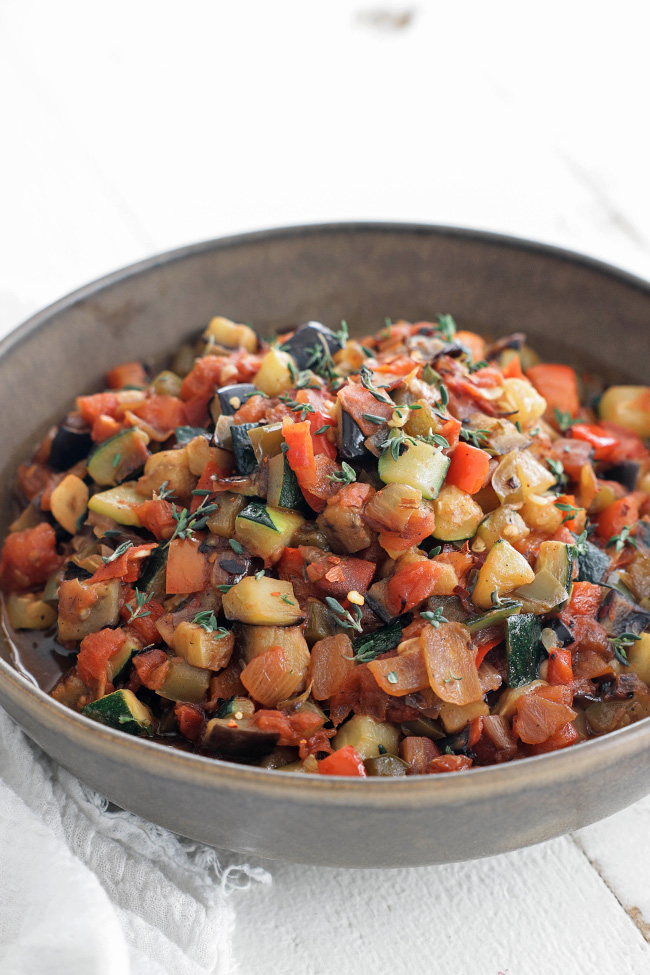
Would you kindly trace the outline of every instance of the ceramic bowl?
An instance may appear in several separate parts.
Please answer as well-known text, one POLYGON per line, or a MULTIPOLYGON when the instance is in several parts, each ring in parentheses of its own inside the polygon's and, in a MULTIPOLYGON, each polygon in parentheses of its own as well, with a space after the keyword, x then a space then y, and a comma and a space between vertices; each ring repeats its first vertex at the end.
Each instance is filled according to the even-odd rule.
MULTIPOLYGON (((607 379, 647 381, 647 338, 650 319, 650 285, 584 257, 531 243, 482 233, 429 226, 344 224, 274 230, 203 243, 147 260, 93 283, 35 316, 0 343, 1 430, 3 449, 1 528, 4 535, 11 513, 11 487, 17 465, 76 395, 100 388, 105 370, 124 360, 163 358, 187 336, 195 335, 215 313, 254 324, 263 332, 314 318, 335 326, 345 317, 353 333, 377 329, 387 316, 419 320, 450 310, 464 326, 496 336, 522 330, 542 356, 597 370, 607 379)), ((59 705, 16 671, 6 640, 0 647, 0 703, 34 741, 58 762, 119 806, 186 836, 217 846, 270 858, 316 864, 361 867, 405 866, 463 860, 499 853, 554 837, 612 814, 650 791, 650 724, 649 720, 568 750, 474 771, 418 778, 360 780, 276 772, 199 757, 107 729, 59 705)))

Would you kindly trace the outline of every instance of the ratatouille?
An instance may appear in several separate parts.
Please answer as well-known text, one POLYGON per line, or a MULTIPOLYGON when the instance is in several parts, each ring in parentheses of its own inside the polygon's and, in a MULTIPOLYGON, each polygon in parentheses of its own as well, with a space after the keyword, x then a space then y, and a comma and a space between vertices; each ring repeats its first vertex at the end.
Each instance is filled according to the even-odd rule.
POLYGON ((17 648, 23 631, 44 631, 42 651, 67 662, 51 693, 56 700, 106 726, 217 757, 286 771, 364 777, 453 772, 571 747, 650 715, 650 454, 650 387, 620 386, 604 391, 566 365, 542 363, 519 334, 490 343, 444 314, 429 322, 388 321, 377 334, 360 339, 311 321, 267 344, 249 327, 217 316, 196 344, 181 346, 169 368, 155 374, 135 361, 109 371, 106 391, 82 396, 17 473, 21 509, 3 546, 0 566, 6 620, 17 648))

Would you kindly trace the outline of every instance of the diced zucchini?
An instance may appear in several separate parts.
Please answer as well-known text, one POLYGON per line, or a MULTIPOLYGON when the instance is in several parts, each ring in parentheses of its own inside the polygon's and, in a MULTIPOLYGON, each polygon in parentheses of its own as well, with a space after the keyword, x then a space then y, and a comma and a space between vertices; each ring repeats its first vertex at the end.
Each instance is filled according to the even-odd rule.
POLYGON ((238 629, 238 634, 240 641, 242 656, 246 663, 275 646, 280 645, 285 653, 293 659, 308 659, 308 647, 300 625, 294 626, 279 626, 249 625, 243 624, 238 629))
POLYGON ((463 705, 459 705, 446 702, 442 702, 440 706, 440 718, 447 734, 453 734, 462 730, 469 722, 478 717, 486 716, 490 713, 488 705, 482 700, 463 705))
POLYGON ((332 613, 325 604, 316 599, 309 598, 306 605, 307 619, 304 630, 305 639, 310 647, 321 640, 337 634, 341 629, 332 613))
POLYGON ((529 584, 517 588, 512 594, 514 598, 521 601, 524 613, 532 613, 536 615, 543 615, 565 603, 568 598, 568 593, 555 576, 545 568, 537 572, 533 581, 529 584))
POLYGON ((202 703, 207 695, 211 675, 209 670, 192 666, 179 656, 169 658, 169 669, 162 685, 156 693, 169 700, 193 703, 202 703))
POLYGON ((563 542, 548 540, 541 543, 535 565, 536 575, 543 570, 548 570, 557 580, 562 587, 570 594, 572 583, 574 556, 572 547, 563 542))
POLYGON ((137 506, 143 503, 146 499, 137 489, 133 482, 127 482, 94 495, 88 501, 88 508, 97 514, 105 516, 110 518, 119 524, 137 527, 141 527, 141 522, 135 510, 137 506))
POLYGON ((380 745, 390 754, 398 754, 399 738, 399 731, 393 724, 376 720, 371 717, 362 715, 354 715, 341 727, 332 741, 335 751, 347 746, 353 746, 362 760, 378 757, 381 753, 380 745))
POLYGON ((487 627, 493 626, 505 621, 508 617, 519 614, 522 609, 522 603, 515 600, 504 600, 500 605, 479 616, 474 617, 464 622, 464 624, 472 634, 473 634, 487 627))
POLYGON ((481 508, 468 493, 452 485, 447 485, 442 488, 433 504, 435 516, 434 538, 444 541, 455 541, 467 539, 473 537, 484 516, 481 508))
POLYGON ((151 736, 153 732, 153 717, 150 710, 130 690, 122 689, 107 695, 87 705, 80 710, 82 714, 100 723, 127 733, 142 736, 151 736))
POLYGON ((76 579, 62 582, 59 588, 58 621, 58 633, 60 641, 77 641, 102 628, 115 626, 119 620, 121 593, 120 581, 115 579, 92 583, 76 579))
POLYGON ((268 504, 278 507, 301 511, 308 510, 304 497, 299 487, 297 479, 287 460, 286 453, 282 452, 269 458, 268 465, 268 477, 267 498, 268 504))
POLYGON ((588 541, 584 541, 580 545, 576 553, 578 569, 577 581, 585 581, 595 583, 600 583, 610 566, 610 556, 604 551, 597 546, 588 541))
POLYGON ((475 604, 481 608, 487 610, 493 606, 493 594, 499 597, 533 581, 535 576, 534 572, 524 557, 518 552, 506 541, 500 540, 492 547, 481 569, 473 591, 472 598, 475 604))
POLYGON ((50 500, 51 513, 54 517, 65 530, 71 534, 75 534, 86 514, 89 494, 88 488, 82 479, 73 474, 69 474, 53 489, 50 500))
POLYGON ((650 633, 645 632, 640 634, 640 639, 625 648, 630 667, 646 684, 650 684, 650 633))
POLYGON ((275 423, 258 426, 251 428, 248 433, 258 464, 261 464, 263 460, 280 454, 283 442, 282 427, 282 423, 275 423))
POLYGON ((154 549, 146 560, 145 565, 135 586, 138 590, 154 594, 155 598, 163 601, 166 596, 166 570, 168 551, 168 545, 160 545, 154 549))
POLYGON ((173 648, 177 654, 193 667, 214 671, 220 670, 228 664, 234 647, 234 635, 231 631, 225 634, 217 630, 213 632, 208 631, 198 623, 183 621, 174 629, 173 642, 173 648))
POLYGON ((224 471, 224 476, 233 469, 233 459, 231 453, 216 446, 211 445, 210 441, 206 436, 198 435, 188 441, 185 446, 185 453, 191 474, 200 477, 209 463, 216 463, 220 470, 224 471))
POLYGON ((57 610, 42 599, 37 598, 34 594, 23 594, 11 593, 6 598, 6 609, 9 621, 14 630, 45 630, 55 623, 57 618, 57 610))
POLYGON ((207 340, 230 349, 243 348, 252 353, 256 351, 258 342, 257 336, 253 329, 243 324, 237 324, 226 318, 218 316, 212 319, 202 336, 207 340))
POLYGON ((396 755, 385 754, 381 754, 377 757, 373 758, 369 758, 364 761, 364 767, 368 776, 405 776, 409 769, 408 764, 396 755))
POLYGON ((247 497, 230 492, 220 492, 211 503, 218 506, 208 517, 207 526, 211 533, 220 537, 229 539, 233 537, 235 532, 235 524, 237 516, 247 505, 247 497))
POLYGON ((155 376, 150 385, 150 387, 156 395, 164 395, 180 397, 182 386, 182 380, 180 376, 169 370, 163 370, 155 376))
POLYGON ((144 431, 136 428, 129 428, 103 442, 94 452, 89 459, 87 467, 88 473, 97 484, 109 486, 119 484, 135 471, 144 466, 150 456, 147 447, 150 438, 144 431))
POLYGON ((291 583, 265 576, 258 579, 250 576, 240 581, 223 595, 223 609, 227 618, 250 624, 287 626, 302 620, 302 612, 294 593, 291 583))
POLYGON ((534 614, 511 615, 506 622, 507 680, 509 688, 517 688, 529 683, 537 678, 538 666, 542 652, 541 633, 541 626, 534 614))
POLYGON ((484 551, 491 548, 502 537, 511 544, 524 538, 529 534, 530 530, 519 513, 508 505, 503 505, 492 512, 482 521, 477 530, 477 542, 471 547, 476 551, 484 551))
POLYGON ((280 736, 276 733, 264 732, 251 723, 250 717, 245 716, 241 719, 236 719, 231 715, 225 718, 212 718, 207 724, 202 741, 202 747, 216 754, 222 754, 231 758, 244 757, 259 757, 272 751, 280 736))
POLYGON ((262 558, 266 561, 278 561, 285 547, 290 544, 295 531, 303 524, 305 519, 298 512, 252 502, 245 507, 236 518, 235 527, 235 536, 240 543, 246 547, 251 554, 262 558))
POLYGON ((191 473, 186 446, 180 449, 160 451, 150 456, 145 465, 144 474, 138 479, 138 490, 150 497, 155 492, 159 492, 164 484, 167 491, 177 502, 190 496, 197 483, 197 476, 191 473))
POLYGON ((406 443, 403 451, 396 460, 389 449, 383 451, 378 463, 378 473, 384 483, 406 484, 421 491, 423 498, 431 500, 436 498, 441 488, 450 463, 449 458, 438 448, 424 442, 406 443))
POLYGON ((257 425, 250 423, 243 423, 241 424, 232 424, 230 430, 235 461, 237 472, 242 476, 246 476, 254 472, 259 467, 258 462, 249 433, 257 425))
POLYGON ((291 355, 276 348, 267 352, 263 359, 259 370, 255 376, 255 386, 269 396, 274 397, 290 389, 294 384, 297 373, 296 365, 291 355))
POLYGON ((119 651, 110 658, 107 664, 106 672, 109 681, 113 682, 125 672, 135 652, 141 648, 141 643, 136 639, 127 633, 124 638, 122 646, 119 651))
POLYGON ((618 574, 632 596, 640 605, 645 606, 650 596, 650 557, 639 552, 637 553, 625 569, 619 570, 618 574))

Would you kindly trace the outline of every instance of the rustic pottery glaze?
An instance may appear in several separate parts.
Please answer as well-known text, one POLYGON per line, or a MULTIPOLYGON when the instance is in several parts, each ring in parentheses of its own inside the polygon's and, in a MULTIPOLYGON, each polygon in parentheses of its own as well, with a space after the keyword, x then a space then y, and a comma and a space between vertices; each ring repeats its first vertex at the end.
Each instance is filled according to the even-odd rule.
MULTIPOLYGON (((153 348, 160 363, 185 337, 196 334, 215 313, 255 325, 264 333, 314 318, 334 327, 345 317, 353 334, 375 330, 387 318, 427 319, 439 311, 451 311, 463 327, 497 336, 523 330, 542 356, 598 371, 607 380, 646 381, 650 286, 643 281, 577 255, 531 243, 477 232, 415 225, 345 224, 274 230, 203 243, 147 260, 93 283, 33 317, 0 344, 1 433, 3 448, 1 527, 3 535, 12 516, 11 491, 16 468, 51 422, 61 416, 75 395, 100 388, 105 371, 122 360, 151 359, 153 348)), ((565 751, 464 773, 394 780, 360 780, 281 773, 207 759, 112 731, 64 708, 35 687, 14 669, 9 643, 0 642, 0 704, 50 756, 116 804, 186 836, 217 846, 274 859, 355 867, 405 866, 465 860, 503 852, 557 836, 609 815, 650 792, 650 720, 565 751)))

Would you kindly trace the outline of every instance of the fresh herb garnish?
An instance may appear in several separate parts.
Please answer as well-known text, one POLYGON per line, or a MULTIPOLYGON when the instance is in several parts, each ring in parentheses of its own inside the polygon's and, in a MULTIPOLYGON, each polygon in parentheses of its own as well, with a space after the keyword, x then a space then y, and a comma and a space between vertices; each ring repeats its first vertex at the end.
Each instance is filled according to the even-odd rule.
POLYGON ((631 533, 636 527, 637 522, 632 525, 627 525, 622 528, 620 533, 611 537, 606 543, 606 547, 615 546, 615 552, 620 553, 624 548, 626 544, 629 545, 635 549, 637 549, 637 542, 631 537, 631 533))
POLYGON ((235 539, 229 539, 228 541, 230 546, 235 553, 239 555, 242 555, 244 551, 243 547, 239 541, 235 539))
POLYGON ((341 319, 340 328, 336 333, 340 343, 344 347, 349 339, 349 332, 347 322, 341 319))
POLYGON ((479 360, 481 361, 468 363, 468 368, 470 375, 477 371, 484 368, 488 368, 488 363, 484 360, 479 360))
POLYGON ((324 424, 324 425, 319 428, 319 429, 315 431, 315 435, 319 435, 324 434, 330 429, 330 424, 324 424))
POLYGON ((457 330, 457 326, 452 315, 448 314, 437 314, 437 329, 447 342, 451 342, 457 330))
POLYGON ((437 629, 441 623, 446 623, 450 621, 443 615, 443 607, 441 606, 432 611, 421 612, 421 617, 425 619, 437 629))
POLYGON ((230 631, 225 628, 218 625, 214 611, 203 611, 196 614, 192 622, 202 628, 209 633, 213 633, 216 637, 221 638, 228 635, 230 631))
POLYGON ((624 632, 617 637, 611 640, 612 647, 614 652, 615 658, 624 665, 629 666, 629 661, 627 657, 626 648, 630 646, 635 642, 640 640, 640 636, 631 632, 624 632))
POLYGON ((422 380, 429 385, 434 385, 440 382, 442 378, 440 374, 428 363, 424 368, 422 374, 422 380))
POLYGON ((442 545, 438 545, 433 548, 430 551, 428 556, 429 558, 433 558, 440 554, 442 550, 442 545))
POLYGON ((280 598, 281 598, 283 602, 289 605, 295 605, 294 601, 293 601, 289 598, 287 594, 280 594, 280 598))
POLYGON ((262 569, 254 573, 254 577, 258 582, 261 578, 265 576, 265 571, 266 570, 262 569))
POLYGON ((460 681, 464 678, 461 676, 454 676, 450 668, 448 672, 449 677, 444 679, 444 683, 450 683, 454 681, 460 681))
POLYGON ((346 629, 352 629, 360 633, 362 632, 361 620, 362 616, 362 609, 358 605, 354 605, 351 612, 347 610, 333 597, 325 597, 326 604, 336 617, 339 624, 346 629))
POLYGON ((227 593, 229 590, 233 588, 234 584, 223 584, 221 585, 217 585, 216 587, 219 591, 223 593, 227 593))
POLYGON ((363 365, 360 370, 360 379, 362 386, 367 389, 376 400, 392 407, 395 405, 389 396, 378 387, 373 384, 371 371, 369 370, 367 366, 363 365))
POLYGON ((487 429, 470 429, 462 425, 459 434, 460 438, 467 442, 471 443, 475 447, 480 449, 479 441, 482 442, 486 442, 489 436, 490 431, 487 429))
POLYGON ((579 507, 569 504, 556 501, 553 505, 561 511, 566 513, 565 514, 561 524, 564 524, 576 517, 579 512, 583 510, 579 507))
POLYGON ((447 439, 443 436, 439 434, 434 434, 430 428, 427 435, 419 438, 423 441, 431 445, 449 449, 450 445, 447 439))
POLYGON ((133 541, 127 540, 117 547, 111 555, 107 557, 103 557, 103 563, 106 565, 114 561, 124 554, 127 550, 133 546, 133 541))
POLYGON ((564 471, 563 462, 547 458, 546 460, 549 468, 555 477, 556 481, 554 487, 562 488, 568 484, 568 478, 564 471))
POLYGON ((152 599, 153 593, 146 594, 144 591, 136 590, 135 596, 136 602, 135 608, 132 603, 126 603, 126 607, 129 611, 130 615, 127 621, 127 625, 131 623, 136 619, 146 617, 151 615, 151 609, 145 609, 146 604, 152 599))
POLYGON ((340 483, 344 485, 350 484, 356 481, 356 473, 352 467, 344 461, 342 463, 342 470, 334 472, 333 474, 327 475, 327 478, 333 482, 340 483))
POLYGON ((176 538, 185 539, 192 539, 194 531, 200 530, 206 526, 209 514, 218 509, 219 503, 207 503, 207 495, 201 502, 194 512, 190 512, 185 508, 178 509, 174 503, 172 503, 172 516, 176 522, 176 526, 172 535, 166 545, 176 538))
POLYGON ((370 422, 378 425, 383 424, 387 422, 386 418, 377 415, 366 413, 362 413, 361 416, 365 419, 370 422))
POLYGON ((112 463, 112 468, 115 469, 118 467, 121 461, 122 457, 121 453, 117 453, 113 456, 112 463))
POLYGON ((522 432, 521 422, 518 420, 515 421, 515 426, 517 430, 521 435, 523 431, 522 432))
POLYGON ((402 430, 398 430, 381 443, 379 446, 382 451, 390 450, 393 460, 397 461, 402 453, 407 449, 408 444, 417 445, 417 441, 412 437, 405 434, 402 430))
POLYGON ((554 409, 554 417, 558 426, 559 426, 560 430, 564 432, 574 425, 583 422, 578 418, 572 418, 570 412, 560 410, 557 406, 554 409))

